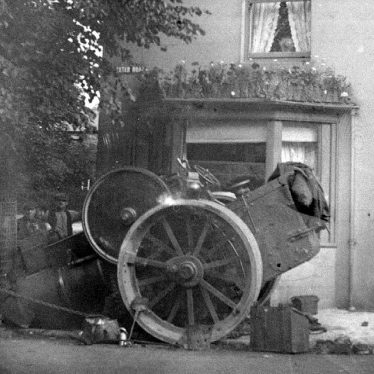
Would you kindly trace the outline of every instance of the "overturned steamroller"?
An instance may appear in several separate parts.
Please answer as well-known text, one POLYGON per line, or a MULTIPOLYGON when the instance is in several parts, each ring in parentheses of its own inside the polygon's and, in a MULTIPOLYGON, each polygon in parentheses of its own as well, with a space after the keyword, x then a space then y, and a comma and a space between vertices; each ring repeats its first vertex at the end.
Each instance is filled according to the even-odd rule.
POLYGON ((281 274, 312 258, 320 251, 318 234, 324 227, 329 218, 327 205, 321 188, 310 169, 304 164, 292 163, 280 164, 267 183, 254 191, 248 189, 249 181, 244 179, 229 187, 226 192, 215 191, 220 182, 207 170, 200 167, 189 167, 188 162, 180 161, 182 173, 163 179, 144 169, 127 167, 112 171, 98 179, 87 195, 83 210, 83 222, 84 230, 90 244, 103 261, 117 266, 117 282, 123 303, 141 327, 153 336, 168 343, 188 346, 192 340, 215 341, 227 335, 248 315, 250 306, 256 303, 262 303, 267 299, 281 274))

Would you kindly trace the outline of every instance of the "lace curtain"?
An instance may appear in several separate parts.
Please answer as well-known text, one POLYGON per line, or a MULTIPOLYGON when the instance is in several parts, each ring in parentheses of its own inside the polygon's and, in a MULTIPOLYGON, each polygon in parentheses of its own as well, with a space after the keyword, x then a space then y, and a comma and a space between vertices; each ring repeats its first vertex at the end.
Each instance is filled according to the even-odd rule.
POLYGON ((305 52, 310 51, 311 19, 311 1, 301 1, 291 2, 286 2, 288 10, 288 14, 290 29, 296 52, 305 52))
POLYGON ((282 152, 281 159, 282 157, 282 162, 286 162, 290 161, 295 162, 300 162, 304 163, 310 167, 314 170, 316 170, 317 165, 317 143, 313 142, 282 142, 282 152))
POLYGON ((252 43, 251 53, 260 53, 269 52, 271 48, 274 38, 279 16, 279 12, 280 2, 274 3, 252 3, 252 17, 253 21, 252 38, 251 45, 252 43))

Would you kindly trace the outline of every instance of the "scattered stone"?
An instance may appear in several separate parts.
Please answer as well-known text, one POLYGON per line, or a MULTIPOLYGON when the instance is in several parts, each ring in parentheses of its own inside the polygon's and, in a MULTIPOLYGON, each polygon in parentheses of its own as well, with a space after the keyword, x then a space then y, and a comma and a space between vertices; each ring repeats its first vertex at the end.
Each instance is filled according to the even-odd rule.
POLYGON ((0 329, 0 339, 9 339, 14 337, 14 335, 12 331, 12 330, 6 328, 2 326, 0 329))
POLYGON ((239 339, 224 339, 226 340, 221 340, 213 343, 212 347, 214 348, 231 350, 240 351, 246 351, 250 350, 250 347, 249 342, 243 341, 239 339))
POLYGON ((367 344, 359 343, 353 344, 352 349, 352 350, 354 354, 364 355, 368 355, 373 354, 373 347, 367 344))
POLYGON ((369 322, 367 321, 363 321, 365 322, 361 322, 363 323, 360 325, 365 327, 369 325, 369 322))
POLYGON ((333 341, 329 340, 317 340, 316 344, 314 348, 314 351, 319 354, 330 354, 334 353, 335 347, 335 345, 333 341))
POLYGON ((360 346, 356 347, 356 352, 353 351, 353 345, 349 337, 345 336, 340 336, 333 341, 331 340, 317 340, 314 349, 315 353, 322 354, 345 354, 347 355, 358 352, 360 350, 365 351, 365 348, 360 346))
POLYGON ((240 337, 250 335, 250 320, 249 318, 245 318, 238 326, 225 337, 227 339, 236 339, 240 337))
POLYGON ((349 337, 345 336, 340 336, 334 340, 335 352, 333 353, 338 354, 352 354, 352 343, 349 337))

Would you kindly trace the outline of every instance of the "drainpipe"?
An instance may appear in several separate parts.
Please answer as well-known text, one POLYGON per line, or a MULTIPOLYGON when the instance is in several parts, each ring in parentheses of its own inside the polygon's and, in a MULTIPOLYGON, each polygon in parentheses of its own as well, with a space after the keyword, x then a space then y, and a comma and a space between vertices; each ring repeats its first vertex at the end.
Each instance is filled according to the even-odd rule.
POLYGON ((349 287, 348 291, 349 303, 349 310, 355 310, 353 303, 354 265, 355 261, 356 231, 356 222, 355 209, 356 205, 355 182, 355 162, 356 160, 355 155, 356 149, 355 138, 355 119, 359 112, 355 109, 351 113, 351 134, 350 143, 351 149, 350 166, 351 180, 350 187, 351 191, 350 196, 350 226, 349 249, 349 275, 348 273, 349 281, 349 287))
POLYGON ((247 0, 242 0, 241 7, 241 31, 240 29, 241 34, 240 53, 240 63, 242 63, 245 59, 246 50, 245 46, 246 42, 246 30, 247 4, 247 0))

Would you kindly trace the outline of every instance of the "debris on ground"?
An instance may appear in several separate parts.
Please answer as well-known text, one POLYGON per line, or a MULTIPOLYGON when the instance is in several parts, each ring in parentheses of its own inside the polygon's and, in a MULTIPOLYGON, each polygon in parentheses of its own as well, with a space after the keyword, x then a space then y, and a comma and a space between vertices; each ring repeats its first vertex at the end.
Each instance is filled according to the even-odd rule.
MULTIPOLYGON (((326 327, 326 332, 322 332, 318 333, 311 331, 309 336, 311 352, 319 354, 372 355, 374 351, 374 313, 353 311, 337 309, 327 309, 325 310, 320 310, 316 318, 321 326, 326 327)), ((65 339, 69 340, 74 344, 83 344, 78 330, 75 331, 11 328, 4 325, 0 325, 0 339, 13 339, 21 337, 28 338, 65 339)), ((212 349, 216 349, 250 351, 250 319, 246 318, 226 337, 220 341, 212 343, 212 349)), ((151 343, 147 341, 142 343, 154 345, 158 343, 153 340, 151 343)))

